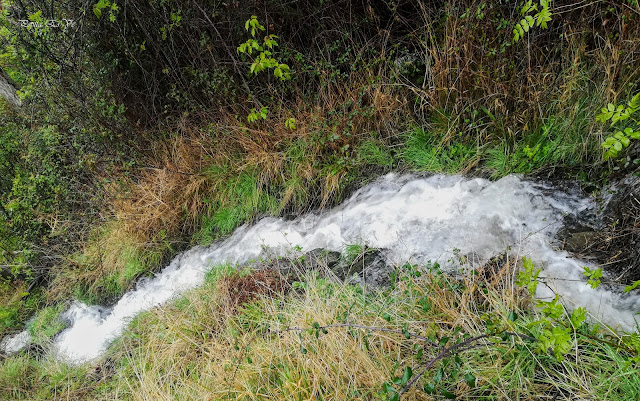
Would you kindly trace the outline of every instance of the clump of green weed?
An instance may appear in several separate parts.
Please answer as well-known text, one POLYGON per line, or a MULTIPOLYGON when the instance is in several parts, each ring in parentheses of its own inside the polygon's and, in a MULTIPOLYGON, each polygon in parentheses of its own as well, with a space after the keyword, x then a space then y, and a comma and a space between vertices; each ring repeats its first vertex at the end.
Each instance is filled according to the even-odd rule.
POLYGON ((61 331, 66 328, 66 324, 62 320, 60 315, 65 309, 65 305, 61 303, 60 304, 49 306, 39 310, 34 317, 28 324, 27 328, 32 338, 32 342, 38 344, 45 345, 49 343, 53 337, 61 331))
POLYGON ((433 134, 422 128, 417 127, 406 133, 405 146, 402 152, 402 159, 409 165, 418 170, 435 172, 458 173, 463 171, 476 160, 477 150, 475 146, 466 145, 462 142, 457 142, 449 144, 440 144, 433 134))

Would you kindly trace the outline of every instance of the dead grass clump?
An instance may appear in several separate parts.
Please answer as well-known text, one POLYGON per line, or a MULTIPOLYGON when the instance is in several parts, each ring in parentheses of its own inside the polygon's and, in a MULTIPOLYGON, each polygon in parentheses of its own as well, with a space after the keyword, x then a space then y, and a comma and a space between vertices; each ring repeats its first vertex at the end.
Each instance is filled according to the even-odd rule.
POLYGON ((158 167, 145 167, 141 169, 135 182, 131 181, 128 186, 129 190, 125 194, 114 193, 113 213, 116 219, 124 223, 125 229, 144 238, 152 239, 162 232, 171 237, 188 232, 197 224, 197 220, 202 212, 210 184, 201 172, 208 154, 202 140, 182 137, 178 137, 160 144, 154 152, 154 157, 150 164, 156 164, 158 167))
POLYGON ((219 280, 217 287, 217 292, 221 296, 226 307, 224 309, 237 313, 238 309, 244 305, 263 297, 270 298, 276 297, 279 294, 285 294, 289 288, 289 284, 280 275, 276 270, 259 270, 246 275, 233 275, 224 277, 219 280))

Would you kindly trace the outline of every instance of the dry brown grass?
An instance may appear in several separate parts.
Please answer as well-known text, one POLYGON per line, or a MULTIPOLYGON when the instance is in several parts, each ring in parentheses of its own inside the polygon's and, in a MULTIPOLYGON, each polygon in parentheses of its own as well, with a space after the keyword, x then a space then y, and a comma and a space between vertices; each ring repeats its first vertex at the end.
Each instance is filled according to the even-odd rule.
MULTIPOLYGON (((217 312, 191 329, 179 328, 174 322, 194 326, 187 316, 174 317, 175 309, 158 312, 160 321, 167 325, 168 336, 172 338, 170 347, 154 341, 146 343, 141 348, 129 350, 137 379, 129 384, 133 390, 133 399, 182 399, 217 400, 231 394, 234 399, 280 400, 285 399, 315 399, 318 394, 334 394, 325 399, 343 400, 349 398, 351 389, 376 388, 386 379, 393 364, 387 355, 396 353, 400 340, 391 336, 374 336, 370 341, 373 352, 368 351, 342 330, 332 331, 316 344, 304 344, 309 349, 305 355, 300 353, 300 340, 296 333, 284 333, 278 336, 256 337, 255 333, 242 332, 235 337, 229 335, 229 330, 235 325, 229 321, 211 320, 226 313, 217 312), (211 340, 203 342, 190 335, 191 331, 205 333, 211 340), (196 382, 187 367, 188 365, 199 378, 196 382), (281 379, 281 386, 270 382, 281 379), (144 363, 149 363, 149 369, 143 369, 144 363), (236 342, 240 350, 235 349, 236 342)), ((275 300, 266 304, 264 313, 270 316, 282 315, 293 326, 307 327, 311 322, 328 323, 335 312, 335 298, 320 300, 317 294, 309 294, 306 298, 298 300, 295 309, 283 308, 275 300)), ((204 305, 198 304, 192 313, 200 314, 204 305)), ((207 309, 216 307, 210 303, 207 309)), ((133 378, 122 378, 128 382, 133 378)))
MULTIPOLYGON (((51 298, 62 299, 79 286, 88 288, 90 292, 99 291, 106 277, 122 275, 116 280, 121 290, 128 288, 137 275, 122 274, 131 255, 144 260, 153 259, 136 274, 159 268, 152 263, 162 260, 168 244, 184 243, 199 229, 203 216, 216 213, 215 205, 222 207, 232 206, 239 201, 228 183, 244 172, 258 175, 256 195, 268 190, 280 204, 279 210, 298 211, 308 208, 311 201, 316 208, 334 204, 339 198, 343 179, 350 167, 330 165, 338 159, 346 158, 359 141, 370 138, 372 132, 387 132, 405 106, 394 86, 368 84, 366 77, 354 78, 353 87, 336 88, 323 95, 323 107, 311 107, 300 102, 297 110, 275 109, 266 122, 246 124, 243 118, 224 111, 208 124, 199 119, 196 126, 185 117, 176 124, 177 136, 154 143, 132 174, 115 180, 107 188, 110 211, 103 217, 105 224, 86 242, 81 253, 67 258, 66 262, 56 267, 50 289, 51 298), (296 130, 285 127, 285 120, 292 116, 296 118, 296 130), (320 138, 336 133, 338 139, 327 141, 320 138), (297 146, 296 153, 290 150, 297 146)), ((259 200, 251 200, 255 206, 259 200)))
MULTIPOLYGON (((391 86, 365 84, 368 77, 359 77, 352 87, 344 87, 322 94, 323 106, 315 109, 300 105, 298 110, 276 110, 269 120, 252 126, 230 113, 222 113, 205 131, 182 119, 176 127, 182 135, 156 144, 146 165, 125 185, 129 191, 113 190, 113 216, 123 223, 128 231, 150 239, 163 230, 170 236, 193 232, 205 210, 204 200, 215 196, 215 192, 223 182, 216 182, 214 177, 202 172, 212 165, 226 166, 230 175, 256 168, 260 175, 260 184, 265 187, 283 184, 293 173, 286 168, 287 161, 285 152, 295 141, 306 140, 310 144, 304 149, 305 161, 296 166, 295 174, 310 182, 318 176, 322 182, 322 205, 326 204, 336 193, 345 170, 319 176, 317 169, 327 155, 351 148, 362 138, 367 138, 370 132, 388 131, 384 127, 394 123, 395 119, 403 110, 404 101, 400 100, 397 89, 391 86), (339 133, 350 131, 349 135, 322 146, 312 139, 325 121, 335 119, 335 131, 339 133), (297 128, 293 130, 285 127, 285 119, 295 116, 297 128), (336 117, 330 117, 329 113, 344 106, 348 102, 354 103, 336 117), (365 114, 364 107, 372 107, 373 112, 365 114)), ((286 192, 280 195, 284 207, 288 203, 292 195, 286 192)))
POLYGON ((123 222, 125 229, 140 236, 151 239, 163 230, 169 236, 174 236, 182 232, 187 232, 196 225, 198 216, 202 213, 206 196, 211 184, 201 172, 206 162, 208 144, 201 138, 176 137, 158 145, 149 163, 156 167, 145 167, 140 170, 135 182, 131 181, 128 185, 129 190, 126 194, 114 193, 113 214, 116 220, 123 222))

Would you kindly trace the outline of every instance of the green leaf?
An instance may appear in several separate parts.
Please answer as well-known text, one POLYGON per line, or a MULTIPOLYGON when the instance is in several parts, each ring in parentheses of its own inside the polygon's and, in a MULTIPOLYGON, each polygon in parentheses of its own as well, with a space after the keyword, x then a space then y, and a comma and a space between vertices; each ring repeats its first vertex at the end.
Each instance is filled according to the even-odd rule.
POLYGON ((526 287, 531 296, 534 296, 537 288, 538 282, 537 280, 542 269, 536 269, 531 259, 527 257, 523 257, 523 269, 519 272, 516 280, 516 284, 521 287, 526 287))
POLYGON ((406 339, 410 339, 411 337, 411 335, 409 331, 408 330, 406 322, 403 326, 402 331, 402 332, 406 339))
POLYGON ((524 17, 526 21, 528 26, 530 27, 534 25, 535 21, 533 17, 528 15, 524 17))
POLYGON ((405 367, 403 374, 401 378, 400 384, 403 386, 407 384, 410 379, 413 375, 413 373, 411 367, 407 366, 408 367, 405 367))
POLYGON ((387 395, 386 400, 391 401, 398 401, 399 399, 399 394, 397 391, 390 382, 385 382, 383 385, 383 393, 387 395))
POLYGON ((626 286, 623 292, 626 293, 632 291, 637 288, 640 287, 640 280, 636 281, 631 285, 627 286, 626 286))
POLYGON ((285 127, 291 130, 295 130, 296 128, 296 122, 295 118, 290 118, 285 121, 285 127))
POLYGON ((601 282, 602 274, 602 270, 601 268, 595 269, 591 269, 587 267, 582 268, 584 269, 583 275, 588 278, 587 285, 591 286, 593 289, 598 288, 601 282))
POLYGON ((435 384, 433 383, 427 383, 424 387, 424 389, 425 393, 429 394, 433 394, 435 390, 435 384))
POLYGON ((617 151, 619 152, 620 151, 623 149, 623 146, 621 142, 620 141, 616 141, 613 145, 613 148, 617 151))
POLYGON ((455 394, 450 392, 445 389, 441 389, 443 390, 441 391, 443 396, 448 399, 455 399, 456 397, 456 395, 455 394))
POLYGON ((586 309, 582 307, 577 307, 579 308, 574 309, 571 315, 570 319, 572 324, 575 329, 577 329, 582 326, 582 325, 586 319, 586 309))
POLYGON ((433 377, 433 382, 437 384, 438 383, 442 380, 443 376, 443 372, 444 373, 442 368, 440 368, 433 377))
MULTIPOLYGON (((94 14, 95 14, 97 18, 100 18, 102 14, 102 10, 109 6, 110 4, 108 0, 99 0, 93 7, 94 14)), ((31 20, 31 15, 30 18, 31 20)))
POLYGON ((468 374, 465 374, 464 379, 468 386, 472 388, 474 388, 476 384, 476 379, 474 375, 470 373, 466 373, 468 374))

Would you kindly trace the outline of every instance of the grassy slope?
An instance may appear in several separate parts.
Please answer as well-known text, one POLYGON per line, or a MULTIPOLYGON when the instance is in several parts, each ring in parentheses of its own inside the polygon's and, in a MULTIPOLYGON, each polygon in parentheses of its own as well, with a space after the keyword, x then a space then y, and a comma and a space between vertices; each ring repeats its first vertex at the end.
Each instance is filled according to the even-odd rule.
MULTIPOLYGON (((515 263, 487 266, 483 272, 455 279, 441 272, 437 266, 405 266, 399 269, 395 284, 385 291, 363 290, 359 287, 335 283, 311 273, 290 285, 276 273, 241 271, 225 266, 212 268, 205 285, 164 306, 138 316, 105 358, 88 366, 72 368, 48 358, 39 362, 26 355, 6 359, 0 367, 0 392, 7 399, 77 399, 281 400, 286 399, 362 400, 385 399, 403 386, 392 382, 411 369, 416 375, 446 348, 478 335, 491 334, 466 350, 436 360, 426 372, 404 395, 403 399, 419 400, 442 399, 453 393, 461 399, 521 400, 542 398, 628 400, 640 397, 640 385, 637 364, 630 361, 629 338, 595 326, 584 326, 572 330, 571 348, 562 360, 537 349, 535 341, 499 333, 512 332, 530 336, 538 334, 531 322, 538 318, 526 293, 513 285, 515 263), (340 326, 314 329, 316 322, 320 328, 331 324, 340 326)), ((571 323, 563 317, 556 324, 571 327, 571 323)))

